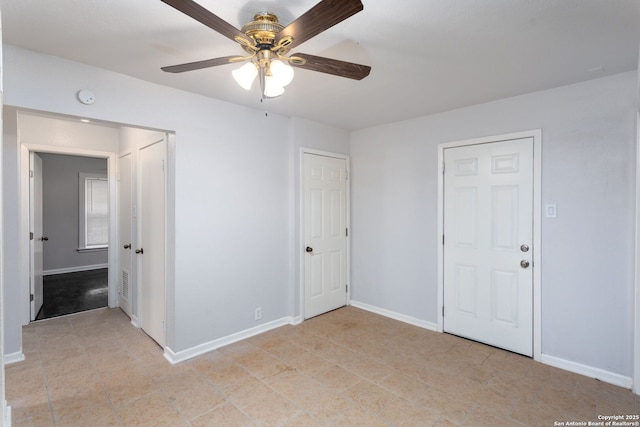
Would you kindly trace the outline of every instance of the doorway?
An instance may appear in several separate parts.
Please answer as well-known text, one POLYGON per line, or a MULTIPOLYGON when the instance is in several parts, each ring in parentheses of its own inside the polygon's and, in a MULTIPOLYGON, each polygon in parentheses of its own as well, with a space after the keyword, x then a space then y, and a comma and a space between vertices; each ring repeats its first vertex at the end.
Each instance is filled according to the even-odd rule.
POLYGON ((303 247, 304 253, 303 270, 304 318, 306 319, 346 305, 348 297, 347 271, 348 241, 347 212, 348 196, 347 192, 348 166, 347 157, 328 153, 312 152, 302 152, 302 209, 303 247))
MULTIPOLYGON (((165 319, 173 314, 174 306, 172 302, 175 258, 174 193, 175 135, 162 131, 157 131, 103 122, 84 123, 78 118, 50 114, 17 111, 17 146, 19 150, 19 234, 26 236, 31 232, 29 190, 30 152, 49 154, 100 158, 106 161, 107 167, 109 242, 113 242, 113 250, 107 250, 108 294, 108 307, 115 308, 122 304, 123 294, 127 295, 128 308, 132 324, 136 327, 144 326, 140 320, 142 299, 146 298, 137 282, 143 255, 135 255, 135 249, 148 249, 138 237, 140 218, 139 211, 140 175, 137 171, 139 167, 140 149, 162 140, 164 156, 159 168, 163 174, 164 206, 150 209, 148 213, 156 218, 161 214, 163 227, 160 231, 164 234, 164 246, 161 251, 153 250, 152 255, 164 251, 164 256, 158 265, 148 267, 155 271, 160 270, 164 272, 162 318, 162 337, 159 341, 163 346, 170 343, 166 336, 173 337, 172 324, 165 324, 165 319), (124 251, 130 255, 129 264, 121 264, 119 246, 132 245, 124 251), (128 282, 121 281, 121 266, 131 272, 128 282), (121 206, 118 201, 120 195, 129 199, 129 206, 121 206), (128 196, 122 192, 125 184, 129 191, 128 196), (121 227, 120 219, 127 219, 121 227), (120 176, 129 180, 118 180, 120 176)), ((21 290, 22 322, 25 326, 31 322, 30 297, 31 293, 31 274, 30 239, 19 239, 19 265, 21 290)), ((145 257, 147 265, 151 257, 145 257)))
POLYGON ((30 235, 31 258, 31 301, 30 320, 40 320, 108 306, 109 201, 107 159, 103 158, 31 151, 29 155, 30 222, 33 235, 30 235))
POLYGON ((441 144, 439 148, 439 159, 443 168, 439 178, 439 229, 442 239, 439 246, 439 305, 438 330, 455 334, 536 358, 540 358, 540 288, 539 283, 540 255, 540 130, 441 144))

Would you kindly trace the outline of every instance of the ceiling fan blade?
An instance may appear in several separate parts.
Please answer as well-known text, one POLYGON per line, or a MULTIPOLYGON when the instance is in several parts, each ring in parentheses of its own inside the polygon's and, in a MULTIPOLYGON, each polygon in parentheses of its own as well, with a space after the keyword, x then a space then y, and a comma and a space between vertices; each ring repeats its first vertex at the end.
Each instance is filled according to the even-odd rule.
POLYGON ((363 65, 337 60, 329 58, 300 53, 291 56, 305 59, 306 63, 302 65, 298 65, 294 62, 289 63, 291 66, 304 69, 330 74, 338 76, 357 80, 361 80, 369 75, 371 68, 370 66, 363 65))
POLYGON ((226 56, 228 57, 223 57, 200 61, 170 66, 162 67, 161 69, 166 72, 174 73, 178 73, 212 67, 226 64, 234 62, 237 62, 238 56, 226 56))
POLYGON ((223 35, 232 40, 237 42, 236 38, 240 38, 248 41, 251 46, 255 44, 249 40, 244 33, 195 2, 191 0, 160 0, 165 3, 223 35))
POLYGON ((285 37, 289 36, 293 38, 293 42, 287 47, 292 48, 302 43, 344 20, 357 13, 363 10, 364 6, 360 0, 322 0, 278 33, 277 40, 281 40, 285 37))

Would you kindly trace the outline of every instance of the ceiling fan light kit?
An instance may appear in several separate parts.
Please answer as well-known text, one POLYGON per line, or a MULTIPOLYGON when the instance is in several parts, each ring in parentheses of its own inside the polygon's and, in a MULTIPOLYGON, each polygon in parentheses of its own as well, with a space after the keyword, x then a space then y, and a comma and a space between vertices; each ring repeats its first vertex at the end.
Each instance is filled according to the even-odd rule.
POLYGON ((254 63, 250 62, 245 64, 241 67, 232 71, 232 75, 236 82, 244 89, 248 91, 250 90, 257 75, 258 71, 254 63))
POLYGON ((364 9, 360 0, 323 0, 286 27, 280 24, 277 17, 270 13, 259 13, 239 30, 192 0, 161 0, 165 3, 193 18, 239 44, 250 55, 246 56, 231 56, 165 67, 161 67, 164 72, 178 73, 232 63, 250 61, 232 71, 233 78, 243 89, 250 91, 257 76, 260 83, 262 98, 272 98, 282 95, 285 87, 293 80, 294 70, 291 66, 358 80, 362 79, 370 73, 371 67, 332 59, 303 54, 287 56, 290 49, 364 9))

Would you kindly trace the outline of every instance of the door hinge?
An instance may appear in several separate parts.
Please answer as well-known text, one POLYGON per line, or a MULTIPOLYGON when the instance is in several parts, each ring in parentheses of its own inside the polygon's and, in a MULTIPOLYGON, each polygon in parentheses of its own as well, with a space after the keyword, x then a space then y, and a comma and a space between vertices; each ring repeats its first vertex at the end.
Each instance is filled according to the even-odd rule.
POLYGON ((445 242, 445 236, 443 233, 442 239, 442 243, 444 246, 445 242))
POLYGON ((35 171, 31 170, 29 172, 29 177, 32 178, 34 177, 34 172, 35 171))
POLYGON ((346 228, 345 231, 346 234, 345 234, 347 238, 349 235, 348 228, 346 228))
POLYGON ((349 171, 347 170, 345 170, 345 180, 348 180, 349 178, 349 171))
POLYGON ((346 284, 345 287, 345 292, 348 293, 348 284, 346 284))
POLYGON ((445 163, 444 161, 442 164, 442 173, 444 176, 445 172, 445 168, 446 170, 445 163))
POLYGON ((30 294, 30 302, 33 302, 34 300, 34 294, 30 294))
POLYGON ((445 313, 445 308, 443 304, 442 309, 442 317, 444 317, 445 313))
POLYGON ((29 240, 33 240, 34 239, 34 235, 33 232, 30 232, 29 235, 29 240))
POLYGON ((162 160, 162 170, 164 173, 165 169, 165 160, 162 160))

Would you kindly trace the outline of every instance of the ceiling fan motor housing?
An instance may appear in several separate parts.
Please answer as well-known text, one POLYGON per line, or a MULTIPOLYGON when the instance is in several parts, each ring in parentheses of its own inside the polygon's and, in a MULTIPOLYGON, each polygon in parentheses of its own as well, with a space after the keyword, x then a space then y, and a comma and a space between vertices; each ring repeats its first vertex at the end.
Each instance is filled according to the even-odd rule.
MULTIPOLYGON (((259 13, 254 16, 253 20, 242 27, 241 31, 256 42, 257 47, 264 49, 269 49, 275 46, 276 36, 284 27, 279 23, 276 15, 268 13, 259 13)), ((249 53, 252 53, 251 49, 243 46, 249 53)))

